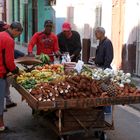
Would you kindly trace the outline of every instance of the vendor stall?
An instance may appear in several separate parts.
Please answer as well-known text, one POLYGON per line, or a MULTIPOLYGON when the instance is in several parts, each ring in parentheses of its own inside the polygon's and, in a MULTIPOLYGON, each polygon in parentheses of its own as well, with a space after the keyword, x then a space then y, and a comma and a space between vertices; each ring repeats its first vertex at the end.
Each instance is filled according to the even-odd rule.
POLYGON ((37 66, 31 71, 22 70, 15 80, 11 80, 13 85, 34 111, 40 111, 49 112, 53 113, 53 118, 48 117, 47 122, 48 119, 49 124, 58 135, 62 139, 68 139, 68 135, 79 132, 86 132, 88 135, 91 130, 95 130, 95 136, 102 140, 106 139, 105 135, 104 130, 114 130, 114 106, 110 123, 105 120, 104 110, 103 106, 122 105, 140 103, 140 92, 135 85, 131 82, 131 75, 120 70, 119 71, 115 71, 108 69, 105 70, 98 68, 86 65, 82 65, 82 69, 78 72, 73 69, 79 66, 75 63, 66 63, 64 64, 53 64, 49 65, 37 66))

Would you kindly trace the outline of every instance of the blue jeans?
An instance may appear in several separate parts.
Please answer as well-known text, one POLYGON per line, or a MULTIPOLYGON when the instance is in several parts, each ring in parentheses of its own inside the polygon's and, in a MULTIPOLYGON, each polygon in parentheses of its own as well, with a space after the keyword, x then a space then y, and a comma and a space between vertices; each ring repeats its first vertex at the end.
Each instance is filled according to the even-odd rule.
POLYGON ((20 51, 15 49, 14 52, 14 58, 16 59, 20 57, 23 57, 25 54, 24 53, 20 51))
POLYGON ((4 79, 0 78, 0 116, 3 115, 4 107, 4 100, 6 89, 6 79, 4 79))

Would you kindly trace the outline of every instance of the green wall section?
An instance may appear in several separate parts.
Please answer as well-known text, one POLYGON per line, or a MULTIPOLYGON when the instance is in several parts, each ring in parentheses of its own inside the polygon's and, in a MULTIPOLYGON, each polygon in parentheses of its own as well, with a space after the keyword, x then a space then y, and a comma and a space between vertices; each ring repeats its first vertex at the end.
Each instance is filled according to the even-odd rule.
MULTIPOLYGON (((24 28, 24 0, 20 0, 20 21, 24 28)), ((20 36, 20 42, 22 43, 26 40, 24 38, 25 34, 24 29, 22 33, 20 36)))
POLYGON ((18 21, 18 12, 19 14, 18 9, 18 0, 14 0, 14 21, 18 21))
MULTIPOLYGON (((55 11, 51 6, 47 6, 45 5, 46 1, 44 0, 38 0, 37 3, 38 7, 37 8, 38 12, 37 10, 37 17, 38 23, 37 30, 40 31, 44 29, 44 21, 47 19, 52 20, 55 24, 55 11)), ((7 19, 11 22, 10 23, 14 20, 14 21, 18 21, 19 20, 23 26, 24 28, 25 20, 25 5, 24 0, 20 0, 20 9, 18 6, 18 0, 9 0, 10 11, 9 14, 10 19, 7 19), (20 20, 18 19, 20 16, 20 20)), ((36 23, 33 23, 33 19, 32 10, 33 9, 32 4, 33 0, 28 0, 28 5, 27 3, 28 9, 28 35, 27 33, 28 37, 28 42, 32 36, 33 31, 32 30, 32 25, 36 23)), ((20 36, 20 42, 23 43, 25 42, 25 30, 23 30, 23 32, 20 36)))
POLYGON ((44 0, 38 0, 38 31, 39 31, 43 30, 44 26, 45 17, 44 16, 44 0))
MULTIPOLYGON (((18 13, 19 15, 18 8, 18 0, 14 0, 14 8, 13 6, 14 10, 14 16, 13 21, 18 21, 18 13)), ((15 41, 18 41, 18 38, 16 38, 15 41)))
POLYGON ((45 6, 44 0, 38 0, 38 31, 40 31, 44 29, 44 21, 48 19, 53 21, 54 23, 55 19, 55 10, 50 6, 45 6))
POLYGON ((32 20, 32 0, 28 0, 28 39, 29 41, 32 36, 32 23, 33 25, 32 20))

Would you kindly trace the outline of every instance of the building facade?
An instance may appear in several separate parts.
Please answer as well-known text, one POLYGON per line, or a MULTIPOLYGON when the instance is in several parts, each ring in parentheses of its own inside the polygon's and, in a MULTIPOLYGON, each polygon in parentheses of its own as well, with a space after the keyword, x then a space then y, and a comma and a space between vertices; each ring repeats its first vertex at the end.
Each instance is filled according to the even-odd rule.
POLYGON ((3 11, 4 9, 3 16, 3 20, 10 24, 13 21, 20 21, 22 24, 24 28, 22 35, 16 40, 19 41, 21 43, 27 43, 30 39, 33 34, 38 31, 41 31, 44 27, 44 22, 46 19, 50 19, 51 20, 55 23, 55 10, 50 6, 49 5, 50 0, 4 0, 2 1, 3 5, 3 11))

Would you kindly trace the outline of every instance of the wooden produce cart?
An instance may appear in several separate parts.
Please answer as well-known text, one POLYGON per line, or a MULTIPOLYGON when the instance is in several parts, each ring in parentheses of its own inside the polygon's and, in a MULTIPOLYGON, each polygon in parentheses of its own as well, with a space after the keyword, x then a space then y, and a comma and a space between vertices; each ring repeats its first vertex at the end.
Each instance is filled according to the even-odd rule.
POLYGON ((46 111, 50 110, 54 112, 55 112, 56 117, 55 121, 49 123, 49 124, 58 135, 60 139, 64 139, 64 138, 68 139, 68 135, 79 132, 86 132, 87 134, 92 130, 96 131, 97 132, 102 132, 97 134, 100 140, 105 140, 105 135, 104 130, 113 130, 114 128, 114 108, 113 106, 112 118, 111 123, 106 122, 105 119, 103 106, 118 105, 123 104, 123 105, 127 104, 131 104, 140 103, 140 95, 132 95, 121 97, 123 96, 114 97, 94 98, 74 99, 69 99, 65 100, 61 98, 62 99, 57 99, 54 101, 48 101, 42 102, 44 101, 39 101, 24 88, 20 85, 13 81, 12 84, 15 88, 27 102, 32 109, 35 110, 39 111, 41 110, 46 111))

